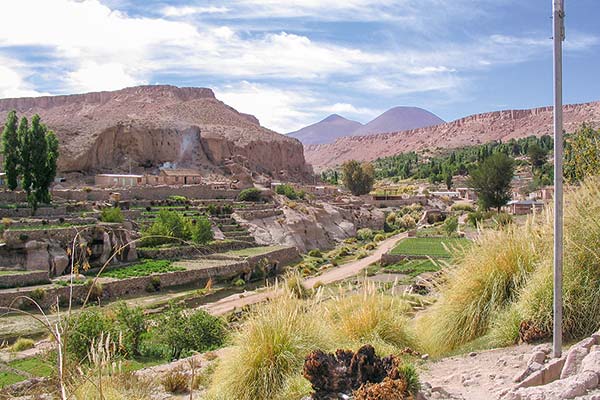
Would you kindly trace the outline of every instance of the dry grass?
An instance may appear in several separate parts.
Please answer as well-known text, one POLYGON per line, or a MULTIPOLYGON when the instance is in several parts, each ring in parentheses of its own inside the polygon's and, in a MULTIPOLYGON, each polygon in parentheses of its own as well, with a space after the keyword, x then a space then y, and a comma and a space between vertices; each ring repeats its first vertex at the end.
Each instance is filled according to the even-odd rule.
MULTIPOLYGON (((450 275, 447 283, 442 289, 439 301, 416 321, 416 330, 420 333, 424 347, 432 354, 439 355, 454 351, 467 343, 485 336, 492 345, 508 345, 519 341, 519 326, 524 321, 546 335, 550 336, 552 324, 552 210, 548 208, 544 214, 530 218, 524 226, 510 225, 501 230, 484 232, 476 245, 467 251, 450 275)), ((590 334, 600 326, 600 178, 593 178, 566 194, 565 215, 564 305, 563 332, 566 338, 573 339, 590 334)))

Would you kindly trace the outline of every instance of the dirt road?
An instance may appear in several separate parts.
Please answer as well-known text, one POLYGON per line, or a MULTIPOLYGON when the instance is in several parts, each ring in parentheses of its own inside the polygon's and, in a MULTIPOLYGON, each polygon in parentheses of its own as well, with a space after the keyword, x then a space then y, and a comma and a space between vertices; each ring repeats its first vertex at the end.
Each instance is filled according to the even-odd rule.
MULTIPOLYGON (((323 284, 327 284, 343 280, 357 274, 362 270, 371 264, 379 260, 382 255, 393 248, 398 241, 407 237, 406 232, 391 237, 381 242, 375 251, 367 257, 341 265, 318 276, 309 278, 304 281, 306 287, 311 288, 318 282, 323 284)), ((245 306, 254 304, 265 301, 278 295, 280 292, 274 289, 268 289, 263 291, 259 291, 247 292, 243 294, 236 294, 222 299, 216 302, 204 305, 201 308, 214 315, 222 315, 245 306)))

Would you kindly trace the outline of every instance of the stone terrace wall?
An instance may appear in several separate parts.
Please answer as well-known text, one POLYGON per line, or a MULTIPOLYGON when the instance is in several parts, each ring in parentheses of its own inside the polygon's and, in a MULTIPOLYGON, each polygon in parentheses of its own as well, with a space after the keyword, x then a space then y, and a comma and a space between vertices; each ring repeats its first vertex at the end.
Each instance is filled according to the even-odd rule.
POLYGON ((137 248, 139 258, 160 259, 176 259, 191 258, 216 253, 242 249, 255 246, 255 244, 249 242, 232 240, 223 242, 218 241, 205 246, 182 246, 167 248, 137 248))
MULTIPOLYGON (((31 217, 32 212, 30 208, 6 209, 0 207, 0 218, 22 218, 31 217)), ((42 207, 38 208, 35 214, 36 217, 44 217, 63 216, 67 214, 67 210, 65 206, 58 207, 42 207)))
POLYGON ((20 287, 27 286, 31 286, 37 284, 49 283, 48 271, 32 271, 27 273, 18 273, 10 275, 0 275, 0 288, 20 287))
POLYGON ((276 270, 277 273, 283 272, 284 267, 294 262, 302 260, 298 250, 294 247, 290 246, 267 253, 253 256, 247 258, 247 262, 254 267, 262 260, 266 258, 271 265, 275 265, 277 269, 276 270))
MULTIPOLYGON (((83 201, 108 201, 111 193, 117 192, 121 194, 121 200, 128 200, 142 199, 153 200, 164 200, 173 195, 177 195, 184 196, 191 199, 235 199, 240 191, 232 189, 213 189, 212 187, 203 185, 191 185, 189 186, 147 186, 127 188, 115 188, 107 189, 93 188, 89 190, 70 189, 52 190, 53 199, 58 200, 83 201)), ((3 190, 0 193, 0 203, 26 202, 26 196, 22 191, 14 192, 3 190)))

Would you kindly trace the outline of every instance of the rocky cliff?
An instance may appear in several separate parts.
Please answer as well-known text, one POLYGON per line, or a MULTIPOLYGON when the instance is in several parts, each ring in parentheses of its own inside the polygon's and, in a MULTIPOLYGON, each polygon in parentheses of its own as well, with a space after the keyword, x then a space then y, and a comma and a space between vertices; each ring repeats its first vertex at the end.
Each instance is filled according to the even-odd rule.
POLYGON ((282 215, 259 218, 246 219, 238 217, 239 222, 246 226, 258 244, 269 245, 275 244, 293 246, 303 253, 313 249, 329 249, 345 239, 356 235, 357 230, 363 228, 370 228, 374 230, 379 230, 383 229, 385 217, 382 211, 374 208, 362 207, 351 209, 346 209, 322 202, 309 205, 300 202, 298 207, 281 206, 283 213, 282 215))
MULTIPOLYGON (((306 160, 318 169, 331 167, 352 159, 367 161, 408 151, 433 151, 479 144, 497 140, 506 140, 534 135, 552 134, 553 118, 553 107, 545 107, 532 109, 499 111, 474 115, 451 122, 429 127, 398 132, 363 136, 355 136, 339 138, 332 144, 310 145, 305 147, 306 160)), ((582 123, 587 122, 600 127, 600 102, 564 106, 565 131, 571 132, 578 128, 582 123)))
POLYGON ((155 168, 165 163, 174 163, 183 167, 193 167, 223 173, 227 170, 222 166, 233 161, 256 173, 298 180, 306 180, 309 174, 300 142, 262 127, 255 117, 240 113, 215 98, 212 90, 204 88, 180 88, 172 86, 138 86, 115 91, 59 96, 7 99, 0 100, 0 118, 4 119, 8 111, 15 109, 19 114, 30 117, 37 112, 44 122, 57 133, 61 145, 60 150, 59 168, 63 173, 76 171, 86 173, 118 171, 126 171, 131 163, 134 169, 144 168, 155 168))

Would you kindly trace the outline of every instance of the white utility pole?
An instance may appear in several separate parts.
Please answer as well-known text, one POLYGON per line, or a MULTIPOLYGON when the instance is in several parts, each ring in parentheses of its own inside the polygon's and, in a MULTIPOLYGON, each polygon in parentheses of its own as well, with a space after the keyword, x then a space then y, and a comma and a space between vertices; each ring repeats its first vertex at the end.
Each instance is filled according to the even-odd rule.
POLYGON ((554 56, 554 190, 554 282, 553 305, 554 316, 553 325, 553 356, 557 358, 562 355, 562 336, 563 302, 562 294, 563 284, 563 120, 562 97, 562 43, 565 37, 564 24, 564 0, 553 0, 553 26, 554 56))

